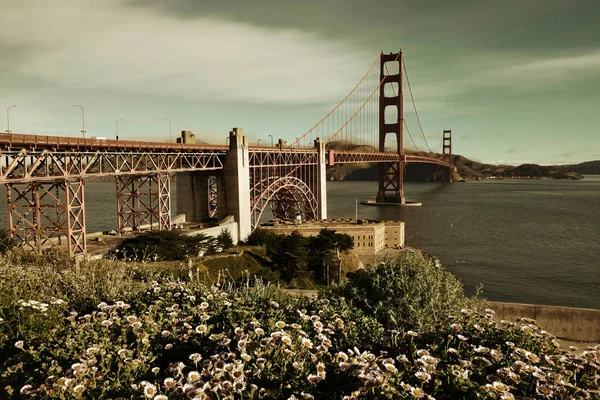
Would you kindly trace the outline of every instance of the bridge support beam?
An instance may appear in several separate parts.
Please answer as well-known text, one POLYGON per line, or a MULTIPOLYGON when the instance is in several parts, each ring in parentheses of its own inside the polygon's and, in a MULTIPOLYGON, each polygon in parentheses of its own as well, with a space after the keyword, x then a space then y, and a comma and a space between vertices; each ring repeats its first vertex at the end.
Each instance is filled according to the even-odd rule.
POLYGON ((122 175, 116 177, 117 209, 117 231, 119 235, 129 231, 140 232, 143 225, 148 225, 150 229, 167 230, 171 229, 170 178, 168 174, 151 174, 149 175, 122 175))
POLYGON ((379 184, 376 203, 396 203, 405 204, 405 198, 403 188, 403 175, 405 163, 403 153, 403 129, 404 121, 403 110, 402 69, 403 63, 402 56, 402 52, 391 54, 381 54, 380 61, 380 81, 384 83, 379 92, 379 152, 385 152, 385 144, 387 133, 396 135, 397 151, 400 158, 400 162, 387 162, 379 163, 379 171, 378 180, 379 184), (389 106, 397 117, 396 121, 388 122, 385 120, 386 110, 389 106), (386 85, 391 85, 396 84, 398 88, 397 94, 393 88, 394 96, 386 96, 386 85), (385 63, 393 64, 389 67, 385 63))
POLYGON ((251 213, 250 182, 250 167, 248 141, 241 128, 234 128, 229 134, 229 152, 226 157, 226 162, 224 166, 223 174, 226 197, 226 211, 227 215, 233 215, 238 225, 238 236, 240 240, 245 240, 252 230, 251 213))
POLYGON ((317 148, 318 156, 317 174, 316 191, 315 196, 318 203, 318 214, 317 218, 323 220, 327 219, 327 201, 326 184, 327 180, 326 173, 326 156, 325 143, 319 138, 317 138, 314 143, 315 147, 317 148))
POLYGON ((10 183, 5 184, 7 191, 9 236, 17 241, 21 247, 40 253, 46 247, 60 246, 66 238, 67 252, 72 257, 86 253, 86 235, 84 189, 85 184, 83 179, 62 179, 48 182, 10 183))
POLYGON ((182 172, 177 174, 177 214, 185 214, 187 221, 201 222, 209 218, 218 218, 222 217, 226 210, 218 211, 223 208, 224 198, 222 179, 221 175, 216 175, 214 171, 194 171, 190 172, 182 172))

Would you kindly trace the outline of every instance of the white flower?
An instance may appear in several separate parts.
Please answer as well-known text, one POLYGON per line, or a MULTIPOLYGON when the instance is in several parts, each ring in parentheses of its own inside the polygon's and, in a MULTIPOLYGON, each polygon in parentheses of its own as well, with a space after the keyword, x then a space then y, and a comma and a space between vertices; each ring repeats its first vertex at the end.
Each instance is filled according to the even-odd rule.
POLYGON ((176 383, 176 382, 173 378, 169 377, 165 379, 164 379, 163 383, 164 385, 167 389, 171 389, 171 388, 175 387, 176 383))
POLYGON ((204 334, 208 331, 208 329, 206 325, 198 325, 195 329, 197 333, 204 334))
POLYGON ((415 376, 419 379, 427 382, 431 379, 431 375, 427 373, 422 371, 419 371, 415 373, 415 376))
POLYGON ((24 385, 20 390, 20 393, 23 394, 27 393, 32 387, 31 385, 27 384, 28 385, 24 385))
POLYGON ((190 371, 187 377, 189 382, 195 382, 201 378, 200 373, 196 371, 190 371))
POLYGON ((77 393, 75 394, 79 394, 81 393, 85 390, 85 386, 81 384, 79 384, 74 387, 73 388, 73 392, 77 393))
POLYGON ((108 320, 103 320, 101 323, 103 326, 108 327, 112 325, 112 321, 108 320))
POLYGON ((275 324, 276 327, 281 329, 285 327, 286 325, 287 324, 283 321, 277 321, 275 324))
POLYGON ((149 383, 144 386, 144 393, 147 398, 152 398, 157 394, 157 390, 156 386, 149 383))
POLYGON ((19 349, 23 349, 24 345, 24 342, 22 341, 17 341, 14 346, 19 349))
POLYGON ((201 360, 202 358, 202 356, 198 353, 192 353, 189 357, 190 360, 194 362, 197 362, 201 360))
POLYGON ((166 395, 158 394, 160 395, 156 395, 153 400, 168 400, 168 397, 166 395))

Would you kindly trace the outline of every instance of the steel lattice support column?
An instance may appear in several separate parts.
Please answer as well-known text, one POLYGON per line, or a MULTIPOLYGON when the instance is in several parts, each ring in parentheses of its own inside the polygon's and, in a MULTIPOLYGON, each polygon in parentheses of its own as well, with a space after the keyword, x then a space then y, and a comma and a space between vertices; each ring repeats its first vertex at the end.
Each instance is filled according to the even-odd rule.
POLYGON ((117 211, 117 231, 120 235, 128 230, 136 232, 140 232, 143 225, 147 225, 151 229, 171 229, 170 178, 168 174, 152 174, 150 175, 128 175, 116 177, 117 211))
POLYGON ((403 172, 404 168, 403 149, 403 130, 404 120, 403 111, 402 52, 391 54, 381 54, 380 61, 380 81, 383 82, 379 92, 379 152, 385 152, 385 140, 388 133, 396 135, 397 145, 397 152, 400 157, 398 162, 385 162, 379 163, 379 184, 377 197, 376 201, 382 203, 399 203, 404 204, 405 200, 403 188, 403 172), (385 116, 387 106, 395 109, 397 116, 397 121, 390 123, 386 123, 385 116), (398 84, 398 90, 394 96, 386 96, 385 89, 387 84, 398 84), (399 72, 394 74, 388 72, 386 65, 389 62, 393 63, 391 70, 393 71, 397 70, 399 72))
POLYGON ((83 178, 72 180, 64 179, 55 181, 20 183, 9 183, 5 184, 7 191, 9 233, 22 247, 40 253, 43 248, 62 244, 62 239, 66 237, 67 249, 70 256, 74 256, 86 253, 84 182, 83 178))
POLYGON ((212 175, 208 177, 208 214, 209 218, 216 218, 218 214, 218 205, 219 181, 217 176, 212 175))
POLYGON ((169 174, 157 174, 155 177, 158 189, 157 197, 158 201, 158 230, 170 230, 172 226, 171 217, 171 183, 169 174))

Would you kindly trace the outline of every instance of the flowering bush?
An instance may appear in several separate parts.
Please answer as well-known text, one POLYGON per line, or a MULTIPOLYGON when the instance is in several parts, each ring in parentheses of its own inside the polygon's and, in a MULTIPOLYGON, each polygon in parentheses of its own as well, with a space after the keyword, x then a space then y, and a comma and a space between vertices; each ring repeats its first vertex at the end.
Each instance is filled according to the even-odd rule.
POLYGON ((11 325, 0 320, 0 330, 7 338, 0 350, 0 398, 144 398, 157 400, 174 399, 360 399, 406 398, 467 399, 479 398, 506 399, 527 397, 557 399, 598 397, 600 348, 590 348, 580 355, 560 350, 553 337, 526 319, 514 322, 496 320, 492 311, 459 310, 434 331, 385 330, 376 319, 352 307, 342 298, 292 298, 270 284, 238 288, 201 285, 193 280, 185 281, 165 277, 151 281, 141 281, 142 289, 120 300, 100 302, 91 310, 79 310, 68 302, 22 300, 1 309, 2 318, 11 312, 11 325), (62 307, 65 319, 57 317, 49 328, 52 339, 14 329, 21 313, 34 313, 40 322, 53 307, 62 307))
POLYGON ((437 267, 433 261, 415 257, 410 255, 404 255, 395 259, 381 261, 374 266, 349 275, 347 280, 342 284, 324 292, 327 297, 343 297, 354 306, 375 317, 388 329, 404 330, 417 329, 426 331, 438 329, 439 325, 446 323, 450 315, 457 313, 463 308, 484 309, 483 302, 475 298, 466 297, 463 293, 462 284, 455 276, 441 268, 437 267))

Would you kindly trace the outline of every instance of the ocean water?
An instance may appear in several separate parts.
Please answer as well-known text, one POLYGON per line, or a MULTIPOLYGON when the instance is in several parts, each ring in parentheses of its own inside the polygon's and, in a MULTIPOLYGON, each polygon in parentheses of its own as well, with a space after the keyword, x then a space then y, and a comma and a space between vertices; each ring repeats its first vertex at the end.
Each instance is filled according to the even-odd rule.
MULTIPOLYGON (((444 266, 462 281, 468 294, 473 294, 478 284, 483 284, 483 296, 489 300, 594 308, 600 309, 600 176, 587 176, 583 181, 524 180, 492 180, 452 184, 434 183, 406 183, 405 188, 406 199, 423 202, 423 207, 377 207, 360 205, 361 200, 375 199, 377 182, 328 182, 328 216, 333 218, 354 217, 356 209, 355 198, 358 202, 358 218, 398 220, 406 222, 406 244, 422 249, 439 258, 444 266)), ((116 227, 115 182, 87 182, 85 191, 87 232, 113 229, 116 227)), ((6 226, 6 202, 0 202, 0 226, 6 226)), ((173 212, 176 215, 176 186, 174 183, 172 196, 173 212)))
MULTIPOLYGON (((423 202, 423 207, 386 207, 358 206, 358 218, 383 219, 400 219, 406 222, 406 244, 425 250, 440 259, 443 265, 463 282, 467 293, 473 294, 479 284, 483 284, 483 297, 490 300, 592 308, 600 309, 600 176, 586 176, 584 180, 576 181, 531 180, 519 179, 490 180, 448 184, 438 183, 407 183, 404 188, 407 200, 423 202)), ((375 199, 377 182, 328 182, 328 213, 330 217, 353 217, 355 213, 355 200, 375 199)))

